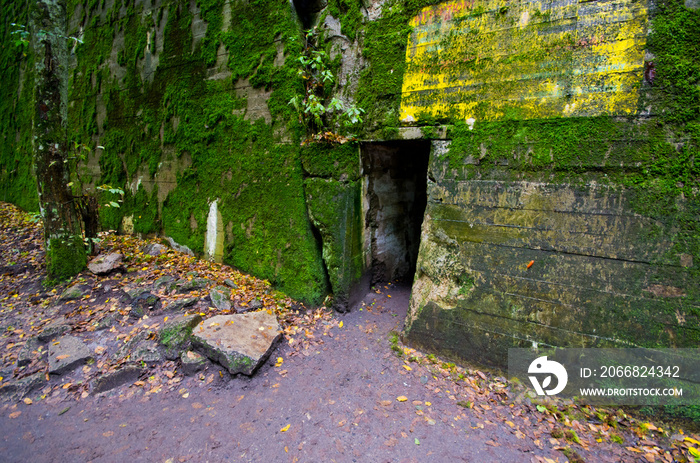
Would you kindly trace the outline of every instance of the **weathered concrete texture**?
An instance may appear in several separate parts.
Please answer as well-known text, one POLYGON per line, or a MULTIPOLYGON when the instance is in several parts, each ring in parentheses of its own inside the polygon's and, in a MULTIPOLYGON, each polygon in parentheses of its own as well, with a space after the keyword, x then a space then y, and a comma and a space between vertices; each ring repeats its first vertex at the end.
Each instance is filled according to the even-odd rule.
POLYGON ((203 321, 192 331, 192 343, 194 347, 201 351, 212 360, 221 364, 232 374, 242 373, 250 376, 265 361, 272 351, 275 344, 281 335, 280 327, 275 316, 267 311, 260 311, 251 313, 232 315, 219 315, 203 321))
POLYGON ((636 113, 639 84, 644 77, 644 52, 647 34, 647 1, 615 1, 615 14, 610 14, 610 3, 569 0, 546 4, 527 1, 504 5, 494 0, 481 0, 474 2, 451 1, 426 8, 411 21, 412 30, 407 51, 407 69, 403 82, 400 118, 406 122, 429 116, 459 115, 461 119, 494 120, 516 114, 524 118, 534 118, 607 114, 623 115, 636 113))
POLYGON ((205 256, 208 260, 215 262, 222 262, 224 247, 224 228, 222 216, 217 206, 217 199, 211 203, 207 219, 207 227, 204 246, 205 256))
POLYGON ((305 186, 309 218, 321 235, 322 245, 322 253, 334 297, 334 308, 342 313, 350 309, 355 301, 350 299, 353 294, 364 294, 364 291, 357 291, 357 286, 361 284, 366 265, 361 242, 362 233, 361 212, 361 182, 357 181, 345 183, 331 179, 311 178, 306 180, 305 186))
POLYGON ((93 357, 86 344, 78 338, 73 336, 65 336, 60 338, 56 341, 49 344, 49 373, 60 375, 83 364, 93 357))
POLYGON ((407 339, 411 342, 480 362, 505 366, 508 347, 529 347, 536 344, 577 347, 656 346, 688 347, 697 345, 698 307, 697 282, 680 263, 681 256, 673 254, 673 235, 662 225, 632 212, 630 191, 591 183, 576 185, 508 181, 456 180, 439 175, 447 160, 433 155, 428 191, 429 197, 406 331, 407 339))

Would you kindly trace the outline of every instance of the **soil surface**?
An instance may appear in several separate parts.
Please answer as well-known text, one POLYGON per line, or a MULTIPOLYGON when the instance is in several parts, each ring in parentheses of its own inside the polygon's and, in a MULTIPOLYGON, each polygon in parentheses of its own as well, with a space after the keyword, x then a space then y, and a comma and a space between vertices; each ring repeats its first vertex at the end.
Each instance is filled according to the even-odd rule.
MULTIPOLYGON (((81 277, 87 288, 79 309, 46 293, 27 272, 41 273, 41 254, 30 259, 36 244, 26 232, 13 241, 5 235, 3 257, 17 255, 17 262, 6 263, 0 285, 1 310, 5 371, 16 361, 19 348, 34 325, 49 326, 52 316, 66 315, 73 323, 73 331, 87 340, 96 337, 91 346, 97 352, 109 347, 95 362, 63 376, 47 378, 41 389, 23 397, 9 394, 0 407, 0 460, 4 462, 186 462, 250 461, 255 462, 486 462, 490 461, 539 462, 588 461, 687 461, 687 449, 677 444, 685 438, 647 422, 644 426, 621 411, 597 410, 567 402, 532 403, 528 391, 493 372, 452 364, 402 345, 398 339, 409 303, 410 287, 391 282, 372 289, 350 313, 340 315, 322 307, 312 310, 277 299, 284 335, 276 350, 252 377, 233 376, 211 361, 204 370, 189 376, 180 373, 181 364, 171 361, 153 366, 137 380, 96 395, 89 390, 90 376, 113 367, 106 356, 116 348, 98 339, 107 339, 105 333, 133 333, 163 322, 163 315, 133 321, 124 308, 110 306, 109 298, 97 294, 107 281, 125 283, 114 276, 92 280, 86 271, 81 277), (91 331, 90 317, 104 309, 124 316, 108 330, 91 331), (40 320, 23 321, 28 313, 41 314, 40 320)), ((26 377, 32 371, 45 372, 42 357, 36 357, 28 366, 11 370, 14 378, 26 377)), ((236 281, 257 290, 263 287, 237 274, 236 281)), ((268 308, 275 304, 262 288, 258 296, 268 308)), ((167 267, 166 261, 137 262, 144 272, 144 265, 167 267)), ((148 279, 152 274, 133 272, 122 277, 148 279)), ((205 310, 205 297, 197 310, 205 310)))

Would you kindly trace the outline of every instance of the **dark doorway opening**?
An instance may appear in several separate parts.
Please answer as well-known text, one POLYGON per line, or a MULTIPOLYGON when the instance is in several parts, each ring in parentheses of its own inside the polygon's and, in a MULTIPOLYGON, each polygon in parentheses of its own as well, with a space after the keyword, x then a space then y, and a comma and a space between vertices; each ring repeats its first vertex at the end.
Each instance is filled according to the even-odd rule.
POLYGON ((425 140, 413 140, 376 143, 365 143, 362 147, 362 163, 365 182, 365 240, 369 247, 368 251, 371 256, 371 285, 396 281, 411 285, 415 273, 421 234, 421 227, 427 202, 427 173, 430 149, 430 142, 425 140))
POLYGON ((300 21, 303 29, 306 30, 310 29, 315 25, 319 12, 326 6, 327 2, 320 0, 293 0, 292 3, 300 21))

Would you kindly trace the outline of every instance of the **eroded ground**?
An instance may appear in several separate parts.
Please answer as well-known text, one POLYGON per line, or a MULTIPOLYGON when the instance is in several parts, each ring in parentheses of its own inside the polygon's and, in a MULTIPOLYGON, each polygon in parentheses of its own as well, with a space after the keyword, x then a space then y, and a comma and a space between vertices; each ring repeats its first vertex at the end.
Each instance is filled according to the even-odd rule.
POLYGON ((45 288, 40 227, 10 205, 0 206, 0 313, 3 403, 0 407, 0 453, 2 461, 25 462, 99 461, 104 462, 264 461, 409 462, 438 461, 690 461, 698 437, 664 425, 633 419, 621 411, 590 408, 563 401, 534 403, 523 389, 495 373, 457 366, 401 345, 395 334, 401 330, 411 290, 392 283, 375 288, 352 313, 342 316, 323 308, 309 309, 274 291, 268 284, 220 265, 202 262, 172 250, 155 257, 142 252, 144 243, 133 238, 109 236, 103 244, 103 251, 124 253, 124 270, 100 278, 86 271, 67 284, 45 288), (95 380, 135 362, 135 340, 156 342, 166 318, 185 312, 212 316, 252 306, 275 313, 283 328, 283 341, 252 378, 231 375, 218 365, 207 361, 199 372, 186 370, 180 361, 153 357, 138 361, 139 377, 95 395, 95 380), (51 340, 27 350, 28 340, 61 325, 60 336, 75 335, 89 347, 93 359, 59 375, 48 374, 47 351, 51 340), (162 301, 162 308, 140 318, 130 317, 132 295, 136 289, 147 289, 162 301), (232 282, 231 309, 213 309, 208 289, 232 282), (154 283, 165 275, 176 281, 207 280, 197 289, 170 292, 154 283), (70 286, 81 293, 76 299, 60 299, 70 286), (175 302, 190 298, 197 301, 183 308, 175 302))

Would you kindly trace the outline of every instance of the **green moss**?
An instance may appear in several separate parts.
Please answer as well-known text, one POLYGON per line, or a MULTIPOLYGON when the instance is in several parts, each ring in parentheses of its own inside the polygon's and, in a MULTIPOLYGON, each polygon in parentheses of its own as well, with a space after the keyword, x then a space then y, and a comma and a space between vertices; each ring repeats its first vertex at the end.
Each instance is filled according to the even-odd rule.
POLYGON ((48 239, 46 256, 47 264, 47 268, 49 277, 59 281, 65 280, 77 274, 85 268, 87 261, 87 257, 82 238, 78 236, 65 239, 54 238, 48 239))
POLYGON ((302 147, 301 153, 302 165, 307 176, 339 179, 343 178, 347 180, 357 180, 360 174, 359 147, 357 143, 348 143, 340 145, 325 143, 313 143, 302 147))
POLYGON ((327 12, 340 22, 341 26, 341 33, 347 36, 350 41, 354 41, 364 21, 362 13, 363 4, 362 0, 329 0, 327 8, 327 12))

